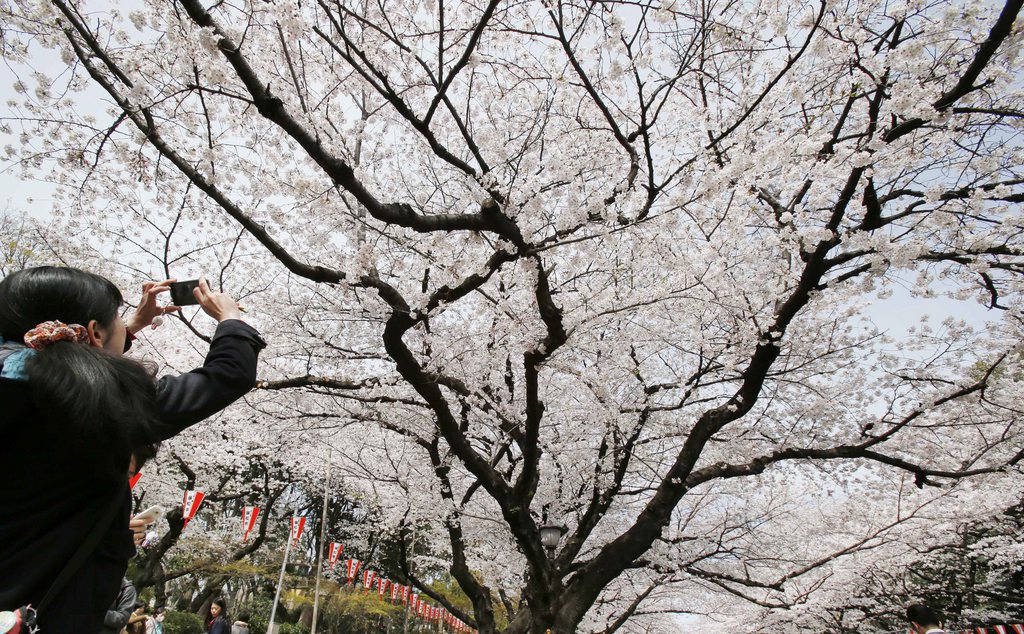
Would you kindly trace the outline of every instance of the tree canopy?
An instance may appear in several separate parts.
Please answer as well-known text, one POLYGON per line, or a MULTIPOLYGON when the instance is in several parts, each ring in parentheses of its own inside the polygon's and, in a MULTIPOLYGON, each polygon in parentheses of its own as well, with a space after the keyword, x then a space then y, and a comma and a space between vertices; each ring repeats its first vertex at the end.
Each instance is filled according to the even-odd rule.
MULTIPOLYGON (((676 614, 715 615, 742 598, 745 619, 795 605, 827 609, 854 562, 890 559, 937 538, 964 514, 996 517, 1018 500, 1022 437, 1020 363, 1024 177, 1021 163, 1020 2, 814 1, 521 2, 325 0, 278 2, 160 0, 128 7, 72 0, 3 2, 3 55, 18 77, 4 126, 21 141, 6 148, 7 159, 60 185, 55 207, 80 259, 107 260, 123 278, 205 275, 238 295, 270 342, 259 388, 212 448, 225 461, 276 450, 298 465, 334 449, 344 481, 373 499, 401 549, 410 548, 416 526, 473 607, 433 597, 481 632, 613 631, 676 614), (875 326, 867 307, 906 287, 917 302, 977 301, 990 310, 983 324, 951 317, 896 333, 875 326), (565 536, 549 558, 538 530, 545 524, 565 526, 565 536)), ((206 336, 186 314, 173 332, 206 336)), ((175 441, 203 456, 192 435, 175 441)))

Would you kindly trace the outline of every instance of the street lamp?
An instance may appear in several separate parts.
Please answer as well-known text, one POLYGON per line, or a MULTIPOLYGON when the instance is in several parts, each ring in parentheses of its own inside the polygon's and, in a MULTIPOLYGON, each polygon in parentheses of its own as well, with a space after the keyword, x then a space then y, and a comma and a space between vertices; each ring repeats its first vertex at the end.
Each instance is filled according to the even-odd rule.
POLYGON ((547 523, 539 528, 541 542, 547 552, 548 558, 553 558, 555 550, 558 546, 563 535, 567 532, 567 528, 563 526, 550 523, 547 523))

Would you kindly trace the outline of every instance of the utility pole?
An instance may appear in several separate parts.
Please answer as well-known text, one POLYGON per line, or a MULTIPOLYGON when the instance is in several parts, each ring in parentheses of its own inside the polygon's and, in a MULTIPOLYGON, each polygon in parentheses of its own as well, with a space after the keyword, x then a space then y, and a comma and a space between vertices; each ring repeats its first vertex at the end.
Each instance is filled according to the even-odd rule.
POLYGON ((311 630, 311 634, 316 634, 317 630, 318 612, 318 603, 320 590, 321 572, 325 540, 328 507, 333 453, 333 449, 329 447, 329 452, 325 483, 323 499, 323 507, 319 546, 316 559, 316 578, 314 596, 311 630))
MULTIPOLYGON (((266 634, 273 634, 274 625, 276 614, 276 610, 280 597, 283 585, 284 578, 292 541, 292 529, 290 522, 285 550, 274 600, 266 634)), ((298 511, 298 502, 296 502, 296 507, 292 522, 298 511)))

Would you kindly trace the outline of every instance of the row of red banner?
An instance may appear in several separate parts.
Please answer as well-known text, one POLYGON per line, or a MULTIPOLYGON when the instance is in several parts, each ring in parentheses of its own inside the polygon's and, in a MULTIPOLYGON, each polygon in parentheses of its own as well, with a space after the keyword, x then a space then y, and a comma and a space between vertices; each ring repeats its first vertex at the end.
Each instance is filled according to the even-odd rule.
MULTIPOLYGON (((390 588, 390 599, 392 603, 399 601, 409 609, 412 614, 430 622, 442 622, 456 632, 466 632, 476 634, 474 630, 450 613, 443 607, 429 605, 420 594, 412 592, 413 587, 398 584, 378 576, 376 572, 366 569, 363 573, 362 584, 367 593, 375 587, 379 598, 383 601, 390 588)), ((183 511, 184 529, 195 516, 205 497, 204 491, 188 490, 184 492, 183 511)), ((242 512, 242 542, 246 541, 254 528, 260 513, 260 507, 244 506, 242 512)), ((297 544, 303 533, 306 522, 306 516, 292 516, 290 520, 290 539, 293 546, 297 544)), ((357 559, 348 559, 346 566, 346 580, 349 585, 354 584, 362 562, 357 559)), ((344 548, 342 543, 332 542, 329 547, 328 558, 329 569, 332 570, 339 560, 344 548)), ((138 473, 130 481, 130 485, 133 489, 142 474, 138 473)))
MULTIPOLYGON (((475 632, 471 628, 441 607, 428 605, 418 593, 411 593, 412 587, 398 584, 378 576, 376 572, 367 569, 363 571, 362 585, 367 593, 376 588, 379 600, 383 600, 390 589, 390 601, 393 603, 400 599, 402 604, 407 606, 414 615, 431 622, 443 622, 457 632, 475 632)), ((244 507, 243 512, 243 541, 253 528, 260 511, 258 507, 244 507)), ((306 516, 293 516, 290 520, 290 535, 293 545, 300 539, 306 523, 306 516)), ((346 583, 355 584, 362 561, 350 557, 346 563, 346 583)), ((328 552, 328 566, 331 571, 339 560, 344 548, 343 543, 331 542, 328 552)))
POLYGON ((989 628, 978 627, 970 630, 961 630, 956 634, 989 634, 989 632, 993 632, 995 634, 1024 634, 1024 624, 1010 624, 1008 625, 996 625, 989 628))
MULTIPOLYGON (((432 623, 442 622, 456 632, 466 632, 475 634, 475 630, 471 628, 442 607, 438 606, 432 606, 423 599, 421 594, 413 592, 414 587, 398 584, 379 576, 375 571, 365 569, 362 576, 362 585, 367 593, 376 588, 379 600, 384 600, 390 589, 390 602, 407 606, 412 614, 432 623)), ((348 584, 352 584, 356 581, 361 563, 358 559, 348 559, 346 569, 346 580, 348 584)))

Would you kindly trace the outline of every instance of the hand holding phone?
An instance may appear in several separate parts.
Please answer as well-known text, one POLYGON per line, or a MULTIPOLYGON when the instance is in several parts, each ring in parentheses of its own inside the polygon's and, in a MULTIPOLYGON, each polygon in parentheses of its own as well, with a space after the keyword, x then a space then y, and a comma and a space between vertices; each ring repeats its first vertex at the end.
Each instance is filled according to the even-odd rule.
POLYGON ((199 279, 170 283, 170 291, 172 303, 177 306, 190 305, 196 305, 200 303, 195 296, 194 291, 199 285, 199 279))
POLYGON ((224 320, 241 318, 240 309, 237 302, 227 293, 211 290, 205 278, 199 278, 197 286, 193 293, 202 309, 219 323, 224 320))
POLYGON ((165 509, 159 505, 154 505, 141 512, 133 517, 133 521, 144 521, 147 526, 157 523, 165 514, 165 509))

